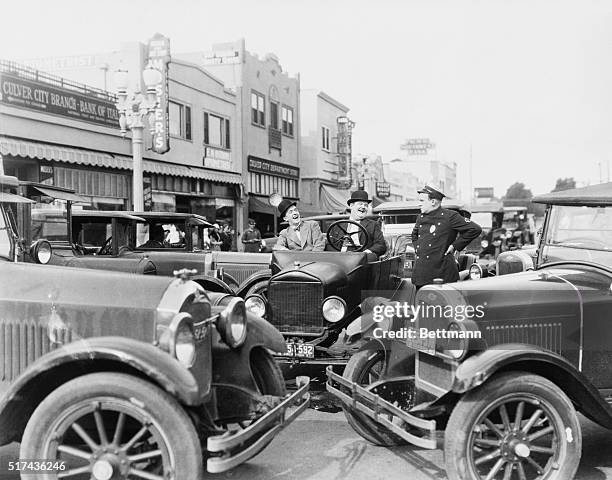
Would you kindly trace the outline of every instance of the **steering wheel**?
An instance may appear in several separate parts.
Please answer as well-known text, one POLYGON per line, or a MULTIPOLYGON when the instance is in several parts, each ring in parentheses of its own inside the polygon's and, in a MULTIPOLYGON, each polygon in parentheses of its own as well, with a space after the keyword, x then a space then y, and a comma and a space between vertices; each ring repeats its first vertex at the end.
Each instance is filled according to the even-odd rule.
POLYGON ((113 252, 111 252, 112 244, 111 246, 112 240, 112 236, 109 236, 104 242, 99 250, 97 254, 100 255, 109 255, 113 252))
POLYGON ((364 233, 365 241, 357 249, 352 251, 360 252, 364 251, 370 239, 368 233, 361 224, 350 220, 339 220, 332 223, 329 227, 326 235, 328 244, 330 244, 334 250, 341 251, 346 241, 349 246, 357 247, 352 239, 352 235, 364 233), (358 230, 351 233, 348 232, 348 225, 350 224, 357 226, 358 230), (346 229, 344 226, 346 223, 346 229))

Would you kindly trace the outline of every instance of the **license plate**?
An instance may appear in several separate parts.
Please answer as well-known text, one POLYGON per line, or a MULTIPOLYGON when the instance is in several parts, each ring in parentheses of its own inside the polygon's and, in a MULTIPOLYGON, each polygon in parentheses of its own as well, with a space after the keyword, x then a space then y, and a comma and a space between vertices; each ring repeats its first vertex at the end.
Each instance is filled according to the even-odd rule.
POLYGON ((414 338, 408 337, 406 341, 407 346, 411 349, 426 353, 430 355, 435 355, 436 351, 435 347, 436 345, 436 339, 427 337, 419 337, 419 329, 410 329, 413 333, 414 338))
POLYGON ((290 357, 309 358, 314 358, 314 345, 290 342, 286 342, 287 350, 279 355, 290 357))
POLYGON ((201 325, 194 325, 194 337, 197 343, 199 343, 203 341, 206 337, 208 330, 209 329, 208 324, 205 323, 201 325))

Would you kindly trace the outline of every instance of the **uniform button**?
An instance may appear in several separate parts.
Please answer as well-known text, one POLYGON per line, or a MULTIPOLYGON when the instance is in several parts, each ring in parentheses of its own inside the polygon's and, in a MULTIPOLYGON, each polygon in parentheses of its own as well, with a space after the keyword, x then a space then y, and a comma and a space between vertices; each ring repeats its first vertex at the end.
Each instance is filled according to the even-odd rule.
POLYGON ((434 236, 437 234, 433 233, 433 237, 434 236))
POLYGON ((440 222, 438 222, 437 225, 440 225, 440 222))
POLYGON ((430 256, 426 256, 427 260, 429 257, 430 256))
POLYGON ((430 244, 427 246, 431 247, 433 245, 430 244))
POLYGON ((441 213, 442 217, 444 214, 445 213, 441 213))
POLYGON ((417 254, 416 259, 419 259, 419 256, 417 254))

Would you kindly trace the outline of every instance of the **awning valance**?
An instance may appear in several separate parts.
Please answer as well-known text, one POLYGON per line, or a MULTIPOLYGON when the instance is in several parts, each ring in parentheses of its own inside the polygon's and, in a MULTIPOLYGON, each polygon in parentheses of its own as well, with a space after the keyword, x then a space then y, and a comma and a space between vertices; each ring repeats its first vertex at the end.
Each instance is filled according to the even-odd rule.
POLYGON ((350 191, 338 189, 327 185, 322 184, 320 188, 320 206, 322 211, 330 213, 344 212, 348 208, 347 201, 350 197, 350 191))
MULTIPOLYGON (((84 165, 128 170, 132 170, 133 161, 131 157, 101 152, 60 146, 5 137, 0 137, 0 154, 16 156, 84 165)), ((153 160, 143 160, 143 168, 144 172, 173 176, 178 176, 202 179, 221 183, 242 184, 242 176, 237 173, 224 172, 191 166, 160 162, 153 160)))
POLYGON ((273 207, 268 203, 268 199, 264 197, 259 197, 250 195, 248 200, 249 204, 249 212, 254 212, 268 214, 273 215, 277 215, 278 213, 275 207, 273 207))

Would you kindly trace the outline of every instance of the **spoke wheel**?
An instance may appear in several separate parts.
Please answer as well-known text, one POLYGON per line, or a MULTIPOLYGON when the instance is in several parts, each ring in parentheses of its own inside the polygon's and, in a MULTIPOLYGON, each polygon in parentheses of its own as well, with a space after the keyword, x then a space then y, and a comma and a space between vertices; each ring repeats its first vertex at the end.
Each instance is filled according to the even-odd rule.
MULTIPOLYGON (((381 349, 365 349, 351 356, 342 376, 364 387, 366 387, 384 378, 387 366, 387 359, 385 351, 381 349)), ((348 422, 355 431, 365 439, 376 445, 385 446, 391 446, 405 444, 405 441, 368 417, 343 405, 342 407, 348 422)), ((414 372, 407 372, 408 375, 414 372)))
POLYGON ((445 436, 445 455, 447 470, 450 479, 475 480, 569 480, 573 478, 579 462, 581 447, 581 435, 577 417, 571 402, 557 386, 545 378, 525 373, 513 372, 502 375, 468 394, 458 403, 450 417, 445 436))
POLYGON ((41 458, 64 462, 66 468, 54 478, 105 480, 132 479, 163 480, 189 478, 199 478, 202 472, 202 461, 200 443, 192 423, 182 408, 173 398, 150 383, 124 374, 101 373, 84 376, 64 384, 47 397, 34 412, 24 432, 20 454, 21 458, 41 458))

